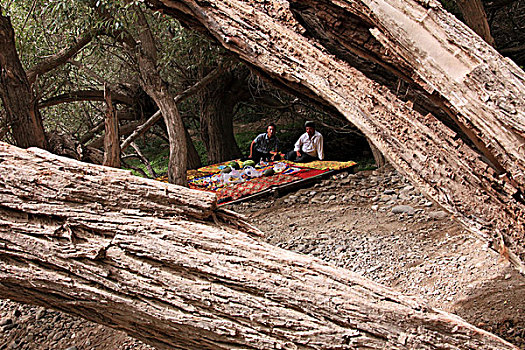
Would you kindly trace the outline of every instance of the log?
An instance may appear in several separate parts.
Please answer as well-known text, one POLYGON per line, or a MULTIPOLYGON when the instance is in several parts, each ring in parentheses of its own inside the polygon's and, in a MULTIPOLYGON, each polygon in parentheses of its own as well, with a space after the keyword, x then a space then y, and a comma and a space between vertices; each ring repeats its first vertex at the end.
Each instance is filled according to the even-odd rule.
POLYGON ((197 2, 192 0, 168 1, 148 0, 153 7, 177 17, 188 25, 207 33, 265 77, 300 94, 334 107, 353 124, 358 127, 398 171, 402 173, 425 194, 455 216, 470 231, 481 237, 525 275, 525 197, 525 74, 514 64, 500 55, 467 27, 445 11, 437 1, 401 0, 348 0, 268 1, 214 0, 197 2), (386 70, 415 85, 446 112, 470 139, 465 141, 433 114, 422 114, 413 109, 413 103, 402 101, 386 87, 373 81, 352 66, 354 56, 382 66, 386 70))
POLYGON ((119 329, 160 349, 499 349, 518 349, 494 335, 470 325, 458 317, 429 307, 418 299, 401 295, 397 292, 315 258, 283 250, 262 241, 257 230, 251 227, 236 213, 217 209, 215 195, 132 176, 126 171, 83 163, 36 149, 23 150, 4 143, 0 144, 0 297, 50 307, 119 329))

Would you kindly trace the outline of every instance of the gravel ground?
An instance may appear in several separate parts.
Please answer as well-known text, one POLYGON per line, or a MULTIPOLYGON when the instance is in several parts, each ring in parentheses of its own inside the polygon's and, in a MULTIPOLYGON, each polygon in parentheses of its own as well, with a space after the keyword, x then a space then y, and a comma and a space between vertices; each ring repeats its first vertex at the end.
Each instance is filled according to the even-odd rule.
MULTIPOLYGON (((497 334, 525 350, 525 280, 483 242, 460 226, 452 217, 422 195, 392 168, 387 167, 379 171, 336 175, 313 186, 278 198, 269 198, 232 205, 228 208, 242 213, 265 233, 265 239, 272 244, 301 253, 310 254, 352 271, 409 295, 417 295, 434 307, 457 314, 469 322, 497 334)), ((64 349, 71 350, 94 349, 153 349, 119 332, 46 308, 23 305, 0 299, 0 349, 64 349)))

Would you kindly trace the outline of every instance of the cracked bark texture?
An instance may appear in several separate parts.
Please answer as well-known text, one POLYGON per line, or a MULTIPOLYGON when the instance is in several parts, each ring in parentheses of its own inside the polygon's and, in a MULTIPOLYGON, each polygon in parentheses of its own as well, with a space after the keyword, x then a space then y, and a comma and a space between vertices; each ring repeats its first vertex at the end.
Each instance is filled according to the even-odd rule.
POLYGON ((286 1, 282 0, 174 1, 148 0, 153 7, 177 17, 189 26, 206 32, 268 79, 336 109, 361 130, 398 170, 407 176, 420 190, 458 218, 468 230, 477 234, 508 259, 521 273, 525 275, 525 208, 523 195, 525 187, 525 74, 514 64, 501 56, 471 30, 445 11, 436 1, 332 0, 286 1), (415 88, 417 101, 401 100, 385 80, 385 76, 404 82, 415 88))
POLYGON ((23 150, 0 142, 0 297, 52 307, 122 330, 160 349, 411 349, 517 349, 512 345, 449 314, 427 307, 419 300, 407 297, 343 269, 334 267, 317 259, 277 248, 258 239, 260 232, 250 226, 237 214, 216 208, 215 195, 133 176, 129 172, 107 167, 86 164, 37 149, 23 150))

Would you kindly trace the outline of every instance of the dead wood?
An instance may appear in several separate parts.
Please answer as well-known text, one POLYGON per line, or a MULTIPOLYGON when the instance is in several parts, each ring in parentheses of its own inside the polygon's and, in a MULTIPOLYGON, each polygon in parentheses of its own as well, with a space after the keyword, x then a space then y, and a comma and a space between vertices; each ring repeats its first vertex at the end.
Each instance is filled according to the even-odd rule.
POLYGON ((237 0, 200 2, 190 1, 150 1, 152 5, 179 18, 190 25, 206 31, 225 47, 267 77, 302 94, 334 107, 363 132, 390 162, 424 193, 458 218, 467 229, 485 239, 524 275, 525 269, 522 260, 525 256, 525 201, 523 195, 525 187, 525 74, 516 65, 500 56, 494 49, 447 12, 436 1, 366 1, 243 1, 237 0), (338 46, 363 59, 380 63, 392 73, 414 84, 427 93, 469 136, 478 149, 472 148, 433 114, 422 115, 413 109, 413 104, 401 101, 389 89, 374 82, 352 66, 345 56, 328 44, 328 37, 339 39, 338 46), (316 16, 300 16, 308 11, 316 16))
POLYGON ((37 149, 24 150, 0 142, 0 297, 56 308, 121 330, 161 349, 272 349, 444 349, 517 349, 512 345, 449 314, 427 307, 419 300, 406 297, 345 270, 331 266, 315 258, 283 250, 260 241, 257 237, 259 233, 233 212, 216 210, 215 195, 133 176, 129 172, 101 166, 85 164, 37 149))

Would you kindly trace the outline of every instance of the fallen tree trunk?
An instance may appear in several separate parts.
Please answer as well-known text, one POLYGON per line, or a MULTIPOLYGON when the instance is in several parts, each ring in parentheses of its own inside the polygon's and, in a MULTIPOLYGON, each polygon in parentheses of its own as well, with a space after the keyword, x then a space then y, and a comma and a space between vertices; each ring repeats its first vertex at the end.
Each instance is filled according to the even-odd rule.
POLYGON ((524 275, 525 269, 522 261, 525 257, 525 201, 523 194, 525 187, 525 75, 516 65, 500 56, 496 51, 433 1, 370 0, 246 1, 237 0, 196 2, 191 0, 169 1, 148 0, 153 6, 175 16, 194 28, 206 31, 261 74, 279 85, 333 107, 360 129, 392 164, 427 195, 457 217, 467 228, 485 239, 524 275), (433 114, 422 115, 413 109, 413 103, 400 101, 389 89, 374 82, 352 66, 355 55, 362 60, 368 60, 414 85, 426 94, 426 99, 440 106, 469 138, 467 144, 433 114))
POLYGON ((160 349, 364 349, 517 349, 512 345, 449 314, 427 307, 418 300, 406 297, 343 269, 334 267, 317 259, 276 248, 257 239, 259 233, 234 213, 216 209, 215 195, 133 176, 126 171, 82 163, 37 149, 23 150, 0 142, 0 297, 56 308, 124 331, 160 349))

